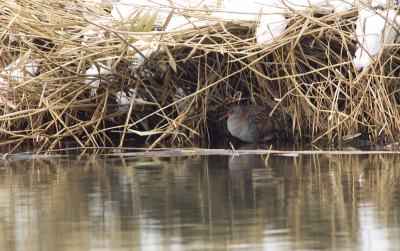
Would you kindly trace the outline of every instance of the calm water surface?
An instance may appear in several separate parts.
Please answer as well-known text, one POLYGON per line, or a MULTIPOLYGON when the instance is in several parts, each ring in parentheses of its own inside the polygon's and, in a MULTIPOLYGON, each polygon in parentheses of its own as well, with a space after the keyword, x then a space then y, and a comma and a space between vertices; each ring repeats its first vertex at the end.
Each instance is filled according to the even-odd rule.
POLYGON ((18 160, 9 160, 1 163, 0 182, 0 250, 198 250, 397 250, 400 246, 400 163, 399 155, 330 155, 326 154, 312 155, 301 154, 297 156, 252 155, 230 156, 172 156, 146 158, 88 157, 18 160))

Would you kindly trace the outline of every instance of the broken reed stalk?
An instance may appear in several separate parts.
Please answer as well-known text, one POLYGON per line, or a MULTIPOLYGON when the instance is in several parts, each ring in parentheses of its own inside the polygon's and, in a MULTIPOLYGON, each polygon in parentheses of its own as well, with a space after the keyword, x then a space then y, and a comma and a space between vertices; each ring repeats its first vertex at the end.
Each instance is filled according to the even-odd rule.
POLYGON ((71 140, 81 147, 122 146, 126 140, 147 136, 153 146, 170 136, 171 140, 196 142, 193 139, 210 140, 210 134, 226 134, 225 124, 215 122, 230 103, 238 102, 263 105, 274 108, 274 112, 280 114, 299 140, 341 140, 357 136, 362 131, 375 141, 384 133, 394 142, 400 129, 398 77, 400 61, 398 45, 386 46, 369 67, 360 73, 355 69, 352 61, 356 46, 354 38, 354 22, 358 15, 358 6, 351 7, 338 21, 336 13, 329 14, 292 12, 284 13, 289 23, 283 34, 265 49, 255 42, 255 24, 251 22, 225 22, 211 16, 209 10, 205 11, 199 7, 195 10, 159 7, 158 11, 170 14, 166 22, 158 25, 165 28, 171 21, 172 15, 179 13, 206 21, 204 25, 191 21, 194 26, 186 30, 162 31, 153 29, 156 15, 147 8, 140 9, 127 21, 113 19, 107 11, 112 7, 105 4, 101 6, 63 0, 55 0, 50 5, 21 0, 19 4, 9 1, 0 4, 1 15, 0 22, 1 70, 19 58, 19 63, 12 70, 0 72, 3 83, 0 87, 0 125, 1 145, 19 144, 30 141, 40 145, 40 149, 56 149, 71 140), (110 68, 110 73, 87 76, 86 72, 96 61, 110 68), (157 47, 155 52, 145 55, 139 40, 150 42, 146 48, 157 47), (147 58, 139 68, 135 70, 138 50, 147 58), (117 104, 116 99, 120 94, 132 103, 128 105, 117 104), (17 68, 26 74, 17 78, 10 73, 17 68), (30 63, 39 68, 33 75, 28 73, 30 63), (97 80, 101 81, 98 88, 90 84, 97 80))

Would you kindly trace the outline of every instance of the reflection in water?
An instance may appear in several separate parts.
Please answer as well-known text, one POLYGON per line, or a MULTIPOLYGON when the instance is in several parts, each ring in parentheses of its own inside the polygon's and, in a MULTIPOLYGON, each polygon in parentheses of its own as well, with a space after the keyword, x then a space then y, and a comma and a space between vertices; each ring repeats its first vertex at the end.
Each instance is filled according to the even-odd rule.
POLYGON ((210 156, 134 158, 61 159, 11 160, 4 162, 0 174, 0 230, 3 234, 0 243, 1 250, 131 250, 202 250, 206 249, 287 250, 293 249, 310 250, 328 249, 391 250, 399 246, 400 207, 400 176, 399 155, 325 155, 321 154, 293 157, 270 155, 210 156))

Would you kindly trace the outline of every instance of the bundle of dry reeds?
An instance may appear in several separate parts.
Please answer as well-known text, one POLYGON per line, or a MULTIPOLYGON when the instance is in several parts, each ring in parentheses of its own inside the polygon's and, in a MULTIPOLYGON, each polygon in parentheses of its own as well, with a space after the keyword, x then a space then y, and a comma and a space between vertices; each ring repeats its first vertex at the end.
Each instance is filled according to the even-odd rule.
POLYGON ((254 21, 226 20, 226 15, 236 16, 237 12, 222 11, 218 6, 195 5, 182 7, 171 2, 163 5, 130 5, 133 10, 128 17, 115 18, 114 3, 95 4, 90 1, 55 0, 51 1, 8 0, 0 4, 1 59, 0 66, 0 117, 2 144, 18 144, 28 141, 41 141, 42 148, 55 149, 65 140, 74 140, 80 147, 89 146, 122 145, 127 137, 151 136, 154 143, 166 138, 183 141, 196 139, 209 140, 212 133, 226 133, 223 124, 216 121, 230 103, 236 102, 257 104, 275 108, 274 112, 280 114, 298 139, 315 141, 321 139, 342 140, 357 136, 363 131, 376 141, 381 133, 396 141, 400 128, 398 105, 400 98, 398 79, 400 61, 397 44, 386 45, 378 55, 372 57, 372 63, 361 71, 357 70, 353 62, 357 44, 354 33, 360 5, 353 5, 340 15, 336 12, 324 13, 312 6, 306 12, 296 10, 288 6, 280 11, 285 23, 283 31, 267 44, 257 44, 257 27, 265 13, 253 13, 254 21), (222 18, 214 13, 226 14, 222 18))

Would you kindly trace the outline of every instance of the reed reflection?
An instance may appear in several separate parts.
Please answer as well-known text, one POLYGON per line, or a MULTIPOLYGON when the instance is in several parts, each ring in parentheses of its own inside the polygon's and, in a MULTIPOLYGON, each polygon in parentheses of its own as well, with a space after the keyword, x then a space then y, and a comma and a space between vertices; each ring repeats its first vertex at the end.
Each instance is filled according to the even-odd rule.
POLYGON ((267 155, 242 155, 237 156, 162 156, 150 158, 113 159, 87 158, 80 160, 53 159, 43 160, 14 160, 2 162, 3 167, 0 173, 0 195, 2 202, 0 209, 1 231, 5 234, 0 243, 3 250, 19 249, 28 242, 38 249, 60 250, 74 248, 116 250, 128 247, 163 249, 186 249, 194 246, 217 249, 238 248, 245 244, 254 249, 271 248, 275 250, 300 249, 331 249, 358 248, 364 250, 380 246, 391 248, 399 245, 400 172, 399 155, 307 155, 289 156, 267 155))

